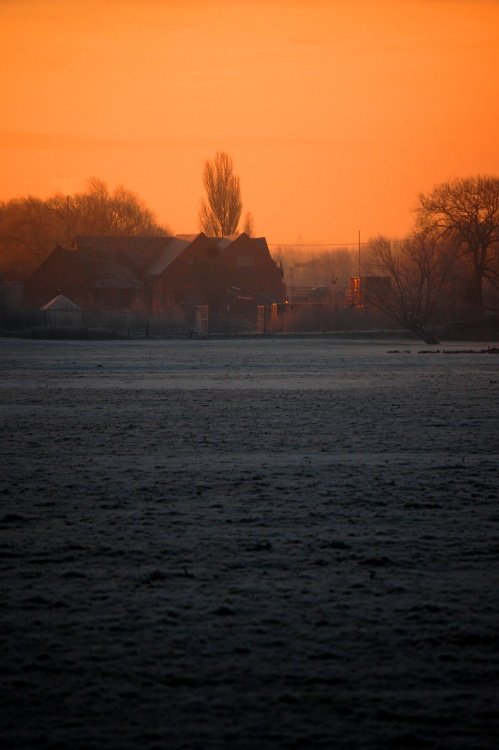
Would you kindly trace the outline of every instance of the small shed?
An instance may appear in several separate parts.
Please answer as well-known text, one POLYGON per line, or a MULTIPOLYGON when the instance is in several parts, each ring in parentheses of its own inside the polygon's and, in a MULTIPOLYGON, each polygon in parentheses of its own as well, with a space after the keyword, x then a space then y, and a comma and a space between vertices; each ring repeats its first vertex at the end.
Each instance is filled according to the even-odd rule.
POLYGON ((61 293, 45 304, 41 309, 44 312, 46 325, 50 327, 81 328, 82 324, 82 311, 80 307, 63 295, 61 293))

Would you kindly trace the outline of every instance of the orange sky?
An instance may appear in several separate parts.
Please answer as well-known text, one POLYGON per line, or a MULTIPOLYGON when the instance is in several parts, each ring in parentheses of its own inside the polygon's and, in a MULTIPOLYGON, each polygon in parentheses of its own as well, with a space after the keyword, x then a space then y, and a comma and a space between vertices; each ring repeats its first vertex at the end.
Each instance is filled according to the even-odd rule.
POLYGON ((410 229, 416 195, 445 179, 477 173, 499 174, 499 4, 498 0, 209 0, 0 0, 0 88, 2 95, 0 130, 1 177, 0 200, 31 193, 40 196, 83 189, 87 176, 96 175, 113 187, 120 182, 138 193, 159 218, 180 233, 197 231, 203 162, 221 148, 231 153, 240 176, 244 209, 253 212, 256 232, 272 243, 315 242, 356 242, 358 229, 365 239, 377 233, 400 234, 410 229))

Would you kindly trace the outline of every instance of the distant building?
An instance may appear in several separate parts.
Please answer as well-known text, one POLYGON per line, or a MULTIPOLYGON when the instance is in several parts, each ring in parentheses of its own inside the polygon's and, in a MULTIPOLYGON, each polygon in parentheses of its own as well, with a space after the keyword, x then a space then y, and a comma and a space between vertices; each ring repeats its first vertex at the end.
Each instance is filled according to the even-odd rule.
POLYGON ((357 308, 368 306, 371 301, 382 299, 390 294, 391 290, 391 283, 389 277, 381 276, 367 276, 363 277, 358 276, 350 278, 350 287, 346 297, 346 301, 347 305, 357 308))
POLYGON ((117 237, 93 236, 77 237, 70 247, 57 246, 26 283, 28 301, 38 306, 62 293, 83 309, 98 311, 134 311, 155 314, 181 309, 195 310, 198 305, 205 305, 217 312, 255 313, 258 304, 270 305, 284 300, 285 291, 281 270, 271 257, 265 238, 251 238, 245 234, 229 238, 211 238, 202 233, 197 235, 180 235, 172 237, 117 237))
POLYGON ((80 328, 82 325, 82 312, 81 308, 63 295, 59 294, 53 299, 44 305, 41 309, 44 314, 45 321, 45 325, 49 327, 80 328))
POLYGON ((357 308, 361 307, 362 303, 361 278, 362 277, 356 276, 350 278, 349 290, 347 294, 346 299, 347 304, 352 307, 357 308))

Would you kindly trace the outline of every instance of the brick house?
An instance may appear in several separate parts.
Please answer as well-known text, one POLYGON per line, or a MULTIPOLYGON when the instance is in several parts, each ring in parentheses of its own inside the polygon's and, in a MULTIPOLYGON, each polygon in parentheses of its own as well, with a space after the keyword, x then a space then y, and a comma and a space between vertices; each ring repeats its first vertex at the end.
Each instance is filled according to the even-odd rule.
POLYGON ((77 237, 69 247, 57 246, 26 283, 26 292, 29 303, 38 307, 59 294, 63 294, 85 310, 102 311, 135 311, 153 314, 192 310, 196 305, 207 305, 215 312, 235 312, 253 314, 257 305, 283 301, 285 293, 281 270, 271 257, 265 238, 251 238, 244 233, 233 238, 213 238, 201 233, 197 235, 186 235, 154 237, 77 237))

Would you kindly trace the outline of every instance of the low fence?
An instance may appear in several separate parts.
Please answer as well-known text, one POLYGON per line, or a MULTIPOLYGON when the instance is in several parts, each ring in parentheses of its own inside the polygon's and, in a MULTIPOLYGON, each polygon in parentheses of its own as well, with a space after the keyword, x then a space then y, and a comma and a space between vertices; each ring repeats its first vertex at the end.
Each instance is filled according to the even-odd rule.
POLYGON ((23 336, 41 338, 139 338, 173 336, 201 336, 213 334, 229 335, 256 334, 316 333, 338 331, 380 329, 391 325, 383 315, 363 310, 339 308, 325 305, 305 305, 299 304, 270 309, 261 304, 252 316, 239 317, 209 310, 203 307, 202 314, 160 314, 153 315, 144 313, 83 311, 80 319, 76 325, 57 324, 41 310, 0 311, 0 335, 23 336))
POLYGON ((195 315, 153 314, 122 312, 105 312, 83 311, 77 323, 70 325, 65 322, 57 323, 43 311, 26 309, 15 311, 0 311, 0 335, 39 338, 141 338, 169 336, 200 336, 213 333, 232 335, 258 332, 258 323, 256 317, 252 319, 224 315, 207 311, 202 327, 197 326, 195 315))

